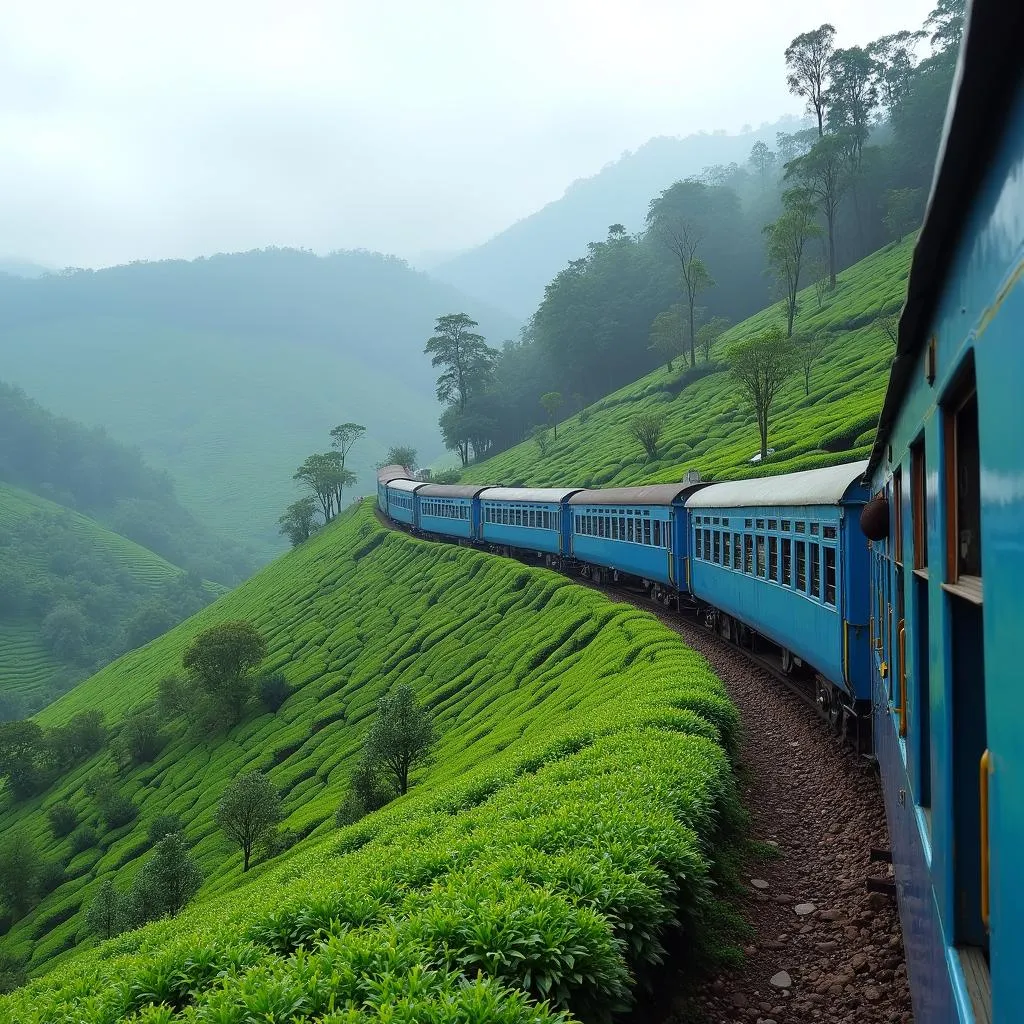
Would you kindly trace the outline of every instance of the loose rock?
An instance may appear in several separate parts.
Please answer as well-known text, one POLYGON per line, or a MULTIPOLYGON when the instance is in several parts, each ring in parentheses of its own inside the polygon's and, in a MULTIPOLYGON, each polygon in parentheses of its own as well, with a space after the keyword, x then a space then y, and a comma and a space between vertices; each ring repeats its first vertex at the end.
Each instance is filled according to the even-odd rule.
POLYGON ((784 971, 780 971, 773 976, 770 980, 770 984, 775 987, 781 989, 788 989, 792 984, 792 980, 788 972, 784 971))

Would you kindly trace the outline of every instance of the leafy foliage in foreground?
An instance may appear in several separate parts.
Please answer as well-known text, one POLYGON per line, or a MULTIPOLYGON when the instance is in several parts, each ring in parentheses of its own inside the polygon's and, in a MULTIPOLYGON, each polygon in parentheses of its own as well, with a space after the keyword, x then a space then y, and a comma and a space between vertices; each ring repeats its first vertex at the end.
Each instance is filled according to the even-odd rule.
MULTIPOLYGON (((286 672, 293 691, 276 715, 252 716, 212 746, 179 727, 154 764, 125 769, 119 782, 140 809, 139 818, 68 860, 68 881, 12 928, 4 949, 50 973, 0 1002, 0 1022, 214 1022, 265 1019, 382 1020, 399 1003, 407 1021, 536 1021, 605 1018, 659 962, 667 928, 682 927, 693 964, 710 955, 717 931, 717 857, 738 823, 730 755, 737 746, 737 715, 705 662, 649 614, 610 601, 557 575, 472 551, 416 541, 380 529, 367 502, 144 651, 135 652, 78 687, 41 716, 46 723, 65 720, 81 706, 99 706, 116 729, 128 687, 144 703, 196 633, 218 621, 252 620, 268 640, 267 668, 286 672), (148 857, 153 819, 169 813, 184 820, 205 885, 180 915, 71 955, 61 952, 92 941, 82 913, 110 878, 122 889, 148 857), (440 736, 431 765, 413 772, 409 793, 338 833, 332 820, 372 724, 376 701, 400 682, 409 682, 430 713, 440 736), (231 778, 250 770, 263 770, 282 797, 284 852, 243 874, 214 821, 217 802, 231 778)), ((80 775, 24 811, 0 816, 0 830, 20 822, 49 858, 60 849, 45 814, 50 803, 69 802, 87 829, 95 817, 79 799, 80 775)))
POLYGON ((461 481, 506 485, 606 487, 679 480, 687 469, 696 468, 708 479, 726 479, 772 472, 791 472, 867 456, 884 393, 893 350, 885 315, 899 309, 903 299, 914 236, 872 255, 838 275, 837 290, 818 302, 812 287, 800 292, 794 333, 825 336, 824 350, 807 379, 796 369, 778 396, 772 413, 768 445, 775 450, 764 469, 749 461, 761 448, 756 416, 729 375, 726 354, 731 346, 786 322, 785 310, 777 304, 724 332, 712 347, 713 361, 670 373, 663 367, 581 411, 580 415, 559 425, 557 442, 550 441, 540 452, 537 444, 528 441, 462 472, 461 481), (637 416, 660 416, 665 423, 654 460, 629 433, 637 416))

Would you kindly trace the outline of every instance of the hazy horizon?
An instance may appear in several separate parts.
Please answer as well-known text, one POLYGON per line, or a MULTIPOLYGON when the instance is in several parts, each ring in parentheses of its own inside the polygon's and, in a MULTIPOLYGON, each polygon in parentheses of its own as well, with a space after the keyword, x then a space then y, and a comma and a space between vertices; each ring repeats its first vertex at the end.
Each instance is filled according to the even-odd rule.
POLYGON ((862 44, 887 32, 920 26, 934 0, 831 0, 815 5, 786 0, 769 8, 748 2, 714 6, 653 0, 602 4, 451 0, 428 9, 409 3, 294 3, 183 2, 170 17, 104 0, 85 9, 66 0, 47 1, 0 10, 0 120, 7 143, 0 184, 9 200, 0 216, 0 254, 50 265, 98 267, 141 259, 184 258, 277 245, 324 251, 362 248, 397 254, 415 263, 473 247, 562 195, 573 181, 590 176, 653 137, 739 130, 802 112, 802 102, 786 91, 782 51, 794 35, 831 20, 841 45, 862 44))

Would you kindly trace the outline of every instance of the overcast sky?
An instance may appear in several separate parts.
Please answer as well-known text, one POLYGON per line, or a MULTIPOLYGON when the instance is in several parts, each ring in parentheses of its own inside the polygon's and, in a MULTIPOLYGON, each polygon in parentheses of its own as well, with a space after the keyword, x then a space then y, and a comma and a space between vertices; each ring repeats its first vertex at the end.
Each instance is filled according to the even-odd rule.
POLYGON ((0 253, 58 265, 101 266, 135 259, 198 255, 278 244, 323 250, 363 247, 409 255, 476 244, 561 194, 566 186, 652 137, 723 128, 732 131, 802 110, 784 86, 783 49, 794 35, 830 19, 843 46, 923 22, 934 0, 442 0, 124 0, 5 0, 0 8, 0 253))

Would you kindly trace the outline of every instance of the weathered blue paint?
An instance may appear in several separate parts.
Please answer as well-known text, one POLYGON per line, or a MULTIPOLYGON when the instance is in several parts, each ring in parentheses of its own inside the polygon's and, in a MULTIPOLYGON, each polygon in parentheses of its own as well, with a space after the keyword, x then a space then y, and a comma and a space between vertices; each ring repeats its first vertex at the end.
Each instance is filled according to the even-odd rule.
POLYGON ((456 518, 449 516, 430 514, 427 510, 431 507, 430 502, 442 503, 439 499, 422 496, 417 493, 416 498, 418 526, 422 531, 468 540, 476 538, 475 521, 475 514, 478 510, 478 502, 474 499, 444 499, 443 504, 457 510, 464 510, 465 518, 456 518))
POLYGON ((565 553, 562 545, 567 543, 567 506, 557 502, 510 502, 489 500, 484 497, 481 501, 479 538, 487 543, 555 555, 565 553), (485 521, 487 507, 496 508, 502 507, 527 511, 548 513, 554 524, 551 528, 523 526, 485 521))
POLYGON ((584 517, 611 521, 613 516, 619 523, 628 519, 634 524, 646 521, 651 524, 659 522, 659 536, 663 530, 666 539, 672 531, 672 505, 653 506, 589 505, 572 505, 572 554, 577 560, 666 585, 671 584, 671 544, 647 544, 605 536, 595 536, 580 531, 579 525, 584 517))

